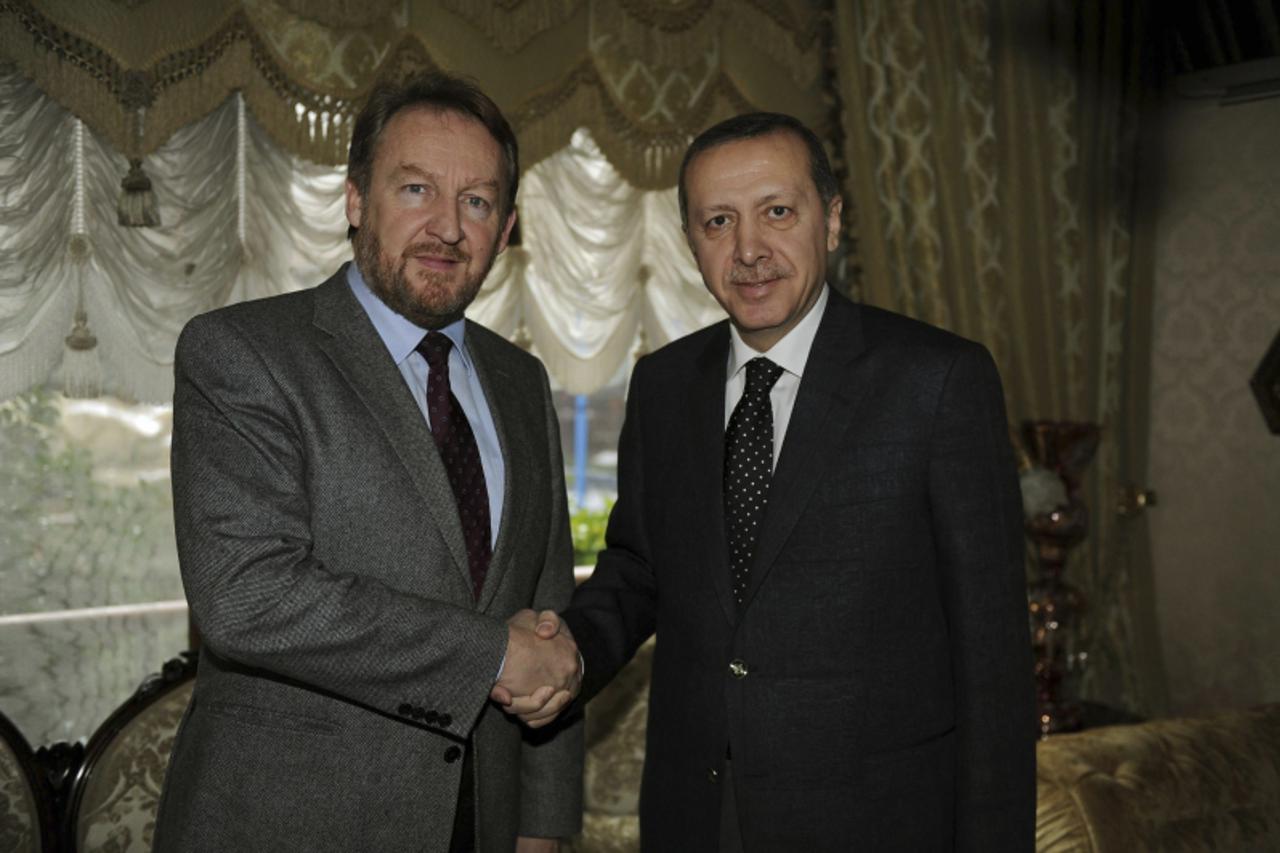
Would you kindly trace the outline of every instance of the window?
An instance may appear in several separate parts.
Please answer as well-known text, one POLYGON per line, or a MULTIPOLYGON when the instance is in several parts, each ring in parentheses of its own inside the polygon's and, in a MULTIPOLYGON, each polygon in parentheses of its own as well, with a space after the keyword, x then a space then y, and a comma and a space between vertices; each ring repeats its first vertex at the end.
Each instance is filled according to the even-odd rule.
POLYGON ((0 403, 0 440, 6 476, 0 480, 0 572, 5 592, 0 610, 0 701, 23 733, 35 743, 84 738, 152 671, 187 645, 186 609, 177 567, 168 467, 170 407, 126 404, 112 399, 76 400, 39 389, 0 403))

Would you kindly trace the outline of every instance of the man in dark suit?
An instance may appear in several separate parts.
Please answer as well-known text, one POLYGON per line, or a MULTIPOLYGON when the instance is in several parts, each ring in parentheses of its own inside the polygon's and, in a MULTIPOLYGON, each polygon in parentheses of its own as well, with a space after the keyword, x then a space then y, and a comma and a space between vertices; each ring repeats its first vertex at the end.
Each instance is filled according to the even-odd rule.
POLYGON ((619 455, 619 493, 598 565, 563 617, 585 655, 584 699, 600 689, 656 631, 640 816, 645 851, 1022 851, 1032 847, 1034 805, 1032 672, 1025 602, 1020 504, 998 372, 984 347, 927 325, 845 299, 825 284, 826 259, 839 242, 842 201, 821 144, 805 126, 786 115, 754 114, 722 122, 695 139, 680 170, 680 199, 687 237, 707 287, 730 317, 639 360, 632 376, 619 455))
POLYGON ((534 733, 490 706, 489 699, 576 690, 580 661, 570 638, 537 639, 534 610, 564 607, 572 590, 572 559, 558 427, 545 371, 537 360, 463 316, 513 226, 518 164, 515 137, 494 103, 470 84, 438 74, 376 90, 353 128, 346 203, 356 261, 313 290, 228 307, 191 320, 178 343, 172 468, 179 556, 191 613, 203 639, 196 690, 176 739, 158 817, 157 851, 552 851, 580 826, 582 727, 572 720, 534 733))

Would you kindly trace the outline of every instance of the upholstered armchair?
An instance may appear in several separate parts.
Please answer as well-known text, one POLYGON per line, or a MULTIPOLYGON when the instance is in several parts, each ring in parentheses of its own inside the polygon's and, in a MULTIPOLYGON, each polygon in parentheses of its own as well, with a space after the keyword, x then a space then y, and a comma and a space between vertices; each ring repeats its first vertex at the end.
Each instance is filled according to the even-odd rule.
POLYGON ((161 673, 152 676, 94 732, 87 745, 84 762, 79 769, 72 786, 65 830, 67 849, 76 853, 148 853, 151 849, 158 803, 177 726, 188 704, 194 687, 195 657, 189 653, 167 663, 161 673))
POLYGON ((52 853, 55 849, 55 824, 50 791, 35 761, 33 751, 23 736, 7 717, 0 713, 0 850, 16 853, 52 853))
POLYGON ((640 781, 644 758, 648 684, 654 642, 650 640, 638 650, 634 658, 589 705, 585 734, 587 751, 584 772, 584 803, 583 832, 569 847, 570 853, 628 853, 639 850, 638 811, 640 781))

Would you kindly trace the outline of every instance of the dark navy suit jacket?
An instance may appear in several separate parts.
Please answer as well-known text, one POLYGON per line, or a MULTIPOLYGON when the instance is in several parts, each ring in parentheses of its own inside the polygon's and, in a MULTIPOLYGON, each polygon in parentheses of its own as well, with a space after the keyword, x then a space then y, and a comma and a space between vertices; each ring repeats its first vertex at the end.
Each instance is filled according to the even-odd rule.
POLYGON ((1030 851, 1033 843, 1035 794, 1033 681, 1025 595, 1021 507, 999 376, 984 347, 918 322, 832 295, 814 342, 778 461, 743 607, 731 597, 722 502, 724 390, 729 341, 727 321, 695 333, 638 361, 633 375, 620 447, 618 499, 594 576, 577 590, 566 618, 585 655, 587 698, 607 682, 656 631, 641 806, 641 834, 645 851, 716 851, 723 764, 730 751, 744 839, 748 851, 912 850, 1030 851))

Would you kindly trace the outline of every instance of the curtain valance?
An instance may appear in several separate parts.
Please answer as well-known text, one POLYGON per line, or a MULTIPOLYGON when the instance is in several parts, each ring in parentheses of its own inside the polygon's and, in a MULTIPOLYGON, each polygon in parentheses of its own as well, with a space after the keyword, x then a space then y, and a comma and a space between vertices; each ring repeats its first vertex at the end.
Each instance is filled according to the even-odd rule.
POLYGON ((585 126, 626 181, 643 188, 670 186, 688 138, 715 120, 752 108, 783 109, 826 131, 830 111, 821 98, 824 5, 804 0, 504 0, 485 4, 466 0, 360 0, 3 0, 0 4, 0 61, 6 60, 133 162, 155 152, 181 128, 215 111, 235 91, 241 92, 253 117, 284 150, 322 165, 344 164, 351 121, 375 80, 423 68, 441 68, 475 77, 507 113, 520 136, 526 167, 565 147, 575 129, 585 126))

